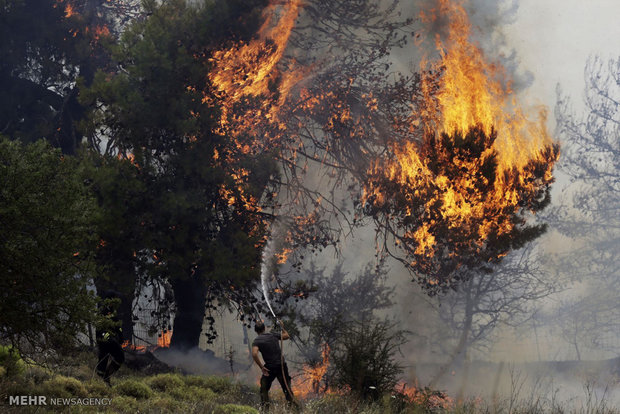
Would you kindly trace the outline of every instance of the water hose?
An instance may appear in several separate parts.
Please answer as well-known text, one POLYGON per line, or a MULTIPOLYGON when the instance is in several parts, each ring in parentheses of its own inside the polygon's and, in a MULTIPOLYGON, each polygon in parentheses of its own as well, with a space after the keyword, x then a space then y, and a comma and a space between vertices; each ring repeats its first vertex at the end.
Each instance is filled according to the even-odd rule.
MULTIPOLYGON (((282 336, 282 333, 280 333, 281 356, 281 363, 282 375, 288 392, 291 397, 291 400, 296 404, 298 404, 295 397, 290 388, 289 384, 289 380, 286 375, 285 370, 283 351, 283 342, 284 340, 282 336)), ((278 320, 283 331, 283 324, 281 320, 278 320)))

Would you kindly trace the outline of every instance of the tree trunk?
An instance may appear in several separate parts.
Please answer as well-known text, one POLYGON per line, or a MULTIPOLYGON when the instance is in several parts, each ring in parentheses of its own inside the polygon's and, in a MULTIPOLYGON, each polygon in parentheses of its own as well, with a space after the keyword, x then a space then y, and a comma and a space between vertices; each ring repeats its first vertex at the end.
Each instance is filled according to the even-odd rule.
POLYGON ((474 299, 472 298, 473 280, 472 277, 469 281, 465 282, 466 304, 463 325, 459 341, 451 358, 446 364, 441 367, 437 375, 430 382, 429 386, 433 388, 439 380, 443 377, 450 367, 454 365, 459 359, 463 359, 467 352, 468 346, 469 334, 471 330, 473 321, 473 313, 474 299))
POLYGON ((172 348, 185 351, 199 346, 199 342, 205 313, 206 295, 206 286, 203 280, 198 277, 191 277, 171 280, 176 306, 176 313, 174 319, 173 331, 170 346, 172 348))

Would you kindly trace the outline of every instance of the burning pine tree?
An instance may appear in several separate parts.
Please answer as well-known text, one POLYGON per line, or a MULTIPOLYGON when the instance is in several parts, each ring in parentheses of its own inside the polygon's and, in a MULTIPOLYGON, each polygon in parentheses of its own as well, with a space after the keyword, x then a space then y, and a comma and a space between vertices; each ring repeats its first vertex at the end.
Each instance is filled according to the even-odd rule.
POLYGON ((559 148, 550 138, 544 126, 544 112, 540 110, 538 122, 530 121, 517 106, 505 74, 500 67, 487 63, 478 47, 469 42, 470 26, 463 5, 442 0, 436 14, 422 17, 430 21, 441 15, 449 19, 449 36, 445 45, 438 36, 436 44, 442 60, 424 78, 422 84, 424 99, 420 107, 422 122, 414 123, 410 129, 422 137, 417 143, 412 141, 391 143, 385 156, 375 161, 369 169, 363 197, 365 212, 373 217, 386 236, 384 249, 391 254, 388 244, 389 237, 405 254, 395 256, 418 275, 420 282, 433 293, 458 283, 459 267, 479 268, 490 262, 497 262, 512 249, 518 248, 545 232, 545 224, 528 224, 528 219, 550 202, 549 189, 553 181, 552 168, 559 155, 559 148))

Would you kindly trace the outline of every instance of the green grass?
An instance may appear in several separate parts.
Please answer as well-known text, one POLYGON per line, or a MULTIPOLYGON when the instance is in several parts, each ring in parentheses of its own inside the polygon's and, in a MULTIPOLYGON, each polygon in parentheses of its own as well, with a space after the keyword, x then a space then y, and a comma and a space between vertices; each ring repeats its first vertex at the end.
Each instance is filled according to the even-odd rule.
MULTIPOLYGON (((79 362, 73 360, 63 367, 45 368, 7 358, 10 369, 0 364, 0 412, 19 413, 51 412, 92 413, 202 413, 215 414, 259 414, 259 397, 257 387, 250 387, 236 383, 227 377, 213 376, 184 375, 180 373, 170 373, 147 376, 122 368, 112 379, 112 387, 107 386, 99 377, 93 375, 94 357, 81 355, 79 362), (60 409, 56 406, 12 407, 7 405, 9 395, 43 395, 49 398, 108 398, 109 404, 96 406, 76 405, 60 409), (15 369, 17 362, 21 367, 15 369)), ((376 402, 363 402, 351 395, 325 395, 300 401, 302 406, 299 414, 412 414, 435 413, 455 414, 500 413, 513 414, 556 413, 620 414, 618 410, 609 408, 602 402, 575 409, 552 402, 545 403, 526 401, 515 402, 514 398, 492 403, 479 400, 457 403, 437 391, 425 389, 413 397, 399 394, 385 395, 376 402)), ((272 389, 272 414, 282 414, 294 412, 286 405, 281 392, 277 386, 272 389)))

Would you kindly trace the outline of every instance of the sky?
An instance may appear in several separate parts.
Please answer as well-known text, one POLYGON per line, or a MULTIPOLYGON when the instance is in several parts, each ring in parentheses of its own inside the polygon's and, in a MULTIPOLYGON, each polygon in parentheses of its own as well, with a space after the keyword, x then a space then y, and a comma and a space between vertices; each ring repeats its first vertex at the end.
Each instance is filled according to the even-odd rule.
MULTIPOLYGON (((556 98, 556 84, 560 84, 563 90, 571 96, 575 109, 579 108, 583 100, 585 62, 591 54, 599 54, 605 59, 620 56, 620 26, 617 21, 620 16, 620 0, 521 0, 513 23, 501 27, 508 45, 515 48, 520 62, 520 69, 530 71, 534 76, 533 84, 526 92, 529 100, 542 103, 548 106, 552 114, 556 98)), ((549 128, 553 129, 552 116, 549 128)))

